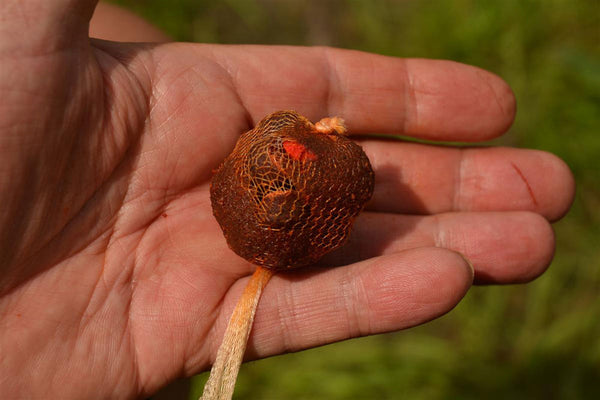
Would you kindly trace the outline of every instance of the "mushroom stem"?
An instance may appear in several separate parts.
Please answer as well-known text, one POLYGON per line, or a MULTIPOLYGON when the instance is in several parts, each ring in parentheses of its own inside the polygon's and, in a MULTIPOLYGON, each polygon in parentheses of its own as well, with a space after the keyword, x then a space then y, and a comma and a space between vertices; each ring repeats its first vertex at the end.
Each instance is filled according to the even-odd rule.
POLYGON ((203 393, 200 400, 228 400, 232 398, 236 380, 243 359, 258 303, 264 288, 273 274, 271 270, 259 266, 252 275, 234 309, 224 335, 223 340, 217 352, 216 358, 211 370, 209 378, 205 385, 203 393))

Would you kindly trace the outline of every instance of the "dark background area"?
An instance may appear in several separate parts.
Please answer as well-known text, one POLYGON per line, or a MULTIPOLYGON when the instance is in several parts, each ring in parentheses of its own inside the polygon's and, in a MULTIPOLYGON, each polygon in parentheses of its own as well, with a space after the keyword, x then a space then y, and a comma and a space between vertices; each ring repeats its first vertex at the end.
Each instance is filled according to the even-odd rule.
MULTIPOLYGON (((217 43, 329 45, 395 56, 449 59, 482 67, 503 77, 514 89, 518 104, 517 120, 506 136, 492 143, 551 151, 565 160, 574 171, 578 187, 574 205, 568 216, 555 225, 558 251, 548 273, 527 286, 474 287, 459 306, 444 317, 420 327, 401 332, 353 340, 298 353, 248 363, 242 367, 235 397, 239 399, 389 399, 600 399, 600 2, 596 0, 417 1, 401 0, 334 0, 328 1, 246 0, 122 0, 114 1, 147 18, 177 40, 217 43)), ((207 373, 194 380, 192 398, 198 397, 207 373)))

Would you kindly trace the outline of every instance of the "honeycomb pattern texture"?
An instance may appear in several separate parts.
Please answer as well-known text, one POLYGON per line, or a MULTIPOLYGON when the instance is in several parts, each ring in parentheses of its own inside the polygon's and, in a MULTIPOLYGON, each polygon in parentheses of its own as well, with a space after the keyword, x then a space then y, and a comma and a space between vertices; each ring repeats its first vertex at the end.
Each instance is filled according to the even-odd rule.
POLYGON ((354 220, 373 193, 374 175, 369 161, 361 147, 343 135, 345 129, 338 118, 333 118, 335 127, 323 126, 322 122, 315 125, 294 111, 278 111, 264 118, 257 126, 240 137, 233 151, 224 161, 214 175, 211 184, 211 201, 214 215, 222 229, 228 244, 233 251, 254 264, 275 270, 282 270, 304 266, 315 262, 325 254, 342 245, 347 238, 354 220))

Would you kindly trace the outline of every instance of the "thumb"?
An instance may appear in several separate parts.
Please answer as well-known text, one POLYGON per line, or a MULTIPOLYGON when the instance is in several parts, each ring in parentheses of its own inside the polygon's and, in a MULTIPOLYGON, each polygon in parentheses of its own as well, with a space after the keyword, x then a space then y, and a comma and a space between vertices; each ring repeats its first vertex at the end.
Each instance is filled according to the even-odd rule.
POLYGON ((90 20, 98 0, 2 0, 0 4, 0 56, 7 53, 12 56, 45 54, 82 44, 86 44, 88 40, 88 29, 90 20))

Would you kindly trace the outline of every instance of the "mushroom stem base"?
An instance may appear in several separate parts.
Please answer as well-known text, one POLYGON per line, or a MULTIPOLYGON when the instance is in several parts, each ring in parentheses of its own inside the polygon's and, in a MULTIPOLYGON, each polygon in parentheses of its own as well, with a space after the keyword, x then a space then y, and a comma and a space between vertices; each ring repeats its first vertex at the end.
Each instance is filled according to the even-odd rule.
POLYGON ((232 398, 236 380, 243 359, 258 303, 264 288, 273 274, 271 270, 258 266, 245 288, 235 307, 227 327, 221 344, 217 352, 216 358, 211 370, 209 378, 205 385, 203 393, 200 400, 228 400, 232 398))

